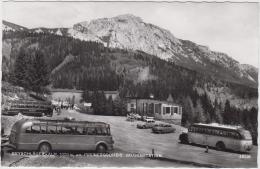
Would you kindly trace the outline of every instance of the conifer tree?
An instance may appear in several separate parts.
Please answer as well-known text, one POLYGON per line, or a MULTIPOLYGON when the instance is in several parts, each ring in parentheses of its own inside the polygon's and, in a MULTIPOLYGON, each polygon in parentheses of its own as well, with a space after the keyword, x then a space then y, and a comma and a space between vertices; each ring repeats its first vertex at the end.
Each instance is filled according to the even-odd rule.
POLYGON ((13 75, 14 73, 14 81, 13 81, 15 85, 20 86, 26 88, 28 87, 28 84, 25 77, 26 77, 27 69, 27 56, 25 51, 22 47, 18 55, 16 60, 15 61, 13 75))
POLYGON ((34 66, 35 74, 35 78, 33 83, 35 87, 35 92, 43 93, 45 91, 45 87, 50 83, 49 78, 49 74, 46 62, 45 61, 43 53, 41 51, 37 50, 36 52, 35 50, 35 57, 33 65, 34 66))
POLYGON ((231 110, 230 101, 227 99, 225 103, 224 112, 223 116, 223 120, 224 124, 230 124, 231 122, 231 117, 232 119, 231 114, 232 113, 231 110))

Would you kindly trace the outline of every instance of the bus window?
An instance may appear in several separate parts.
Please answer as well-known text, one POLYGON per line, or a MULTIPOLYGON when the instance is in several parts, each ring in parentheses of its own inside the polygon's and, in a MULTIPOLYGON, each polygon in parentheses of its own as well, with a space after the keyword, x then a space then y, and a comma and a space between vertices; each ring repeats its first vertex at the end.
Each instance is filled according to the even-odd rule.
POLYGON ((69 127, 69 128, 71 131, 70 130, 71 134, 78 134, 77 129, 77 127, 73 126, 74 127, 69 127))
POLYGON ((197 127, 194 127, 194 132, 198 133, 199 132, 197 127))
POLYGON ((96 133, 96 132, 95 128, 91 127, 90 127, 88 128, 87 129, 87 134, 90 135, 95 135, 96 133))
POLYGON ((47 133, 50 134, 56 134, 56 132, 57 126, 54 126, 50 125, 49 127, 48 125, 47 133))
POLYGON ((40 127, 41 133, 47 133, 47 129, 46 125, 41 125, 40 127))
POLYGON ((95 128, 96 130, 96 134, 99 135, 103 135, 102 130, 102 128, 95 128))
POLYGON ((102 134, 103 135, 108 135, 107 128, 103 127, 101 128, 102 134))
POLYGON ((84 135, 86 132, 85 133, 84 128, 80 127, 77 127, 76 129, 76 133, 80 135, 84 135))
POLYGON ((31 132, 34 133, 40 133, 40 126, 38 125, 33 125, 31 128, 31 132))
POLYGON ((212 129, 207 129, 207 134, 210 135, 212 134, 212 129))
POLYGON ((87 128, 83 128, 83 134, 86 135, 87 135, 87 128))
POLYGON ((234 132, 226 132, 228 133, 228 137, 232 138, 236 138, 234 136, 234 132))
POLYGON ((239 134, 235 132, 234 134, 234 138, 239 139, 240 137, 240 135, 239 134))
POLYGON ((98 128, 96 128, 96 131, 97 135, 107 135, 107 131, 106 128, 102 127, 98 128))
POLYGON ((227 131, 223 131, 223 135, 224 137, 228 137, 228 132, 227 131))
POLYGON ((66 126, 62 126, 62 134, 73 134, 73 129, 70 127, 66 126))
POLYGON ((62 134, 62 127, 61 126, 57 126, 56 133, 58 134, 62 134))
POLYGON ((220 136, 225 136, 225 135, 224 131, 220 130, 219 133, 220 136))
POLYGON ((211 134, 214 135, 215 135, 215 129, 211 129, 211 134))

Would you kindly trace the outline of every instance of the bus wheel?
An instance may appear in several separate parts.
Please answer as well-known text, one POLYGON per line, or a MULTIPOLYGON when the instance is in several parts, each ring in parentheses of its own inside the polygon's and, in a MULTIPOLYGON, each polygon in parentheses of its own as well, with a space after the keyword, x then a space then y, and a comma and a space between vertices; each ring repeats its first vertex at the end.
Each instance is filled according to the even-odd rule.
POLYGON ((221 151, 225 150, 225 144, 222 142, 217 142, 216 146, 217 150, 221 150, 221 151))
POLYGON ((41 143, 39 147, 39 151, 44 154, 50 153, 51 151, 51 147, 49 143, 41 143))
POLYGON ((99 153, 106 153, 107 149, 105 145, 103 144, 99 144, 96 149, 96 152, 99 153))
POLYGON ((179 137, 180 142, 183 144, 188 144, 189 143, 188 136, 186 133, 182 133, 179 137))

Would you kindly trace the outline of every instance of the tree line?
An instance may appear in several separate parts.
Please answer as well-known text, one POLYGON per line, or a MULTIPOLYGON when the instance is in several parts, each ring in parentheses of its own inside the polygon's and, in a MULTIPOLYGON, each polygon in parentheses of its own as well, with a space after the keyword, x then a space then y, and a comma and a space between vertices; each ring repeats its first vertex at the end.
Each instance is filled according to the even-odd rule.
POLYGON ((48 92, 46 88, 47 85, 50 84, 49 76, 50 74, 48 69, 48 65, 46 64, 45 59, 43 54, 40 50, 34 49, 27 50, 21 49, 19 52, 17 57, 15 61, 13 70, 10 75, 10 81, 15 85, 20 86, 27 90, 34 91, 34 92, 43 94, 48 92))
POLYGON ((121 99, 120 98, 120 97, 115 98, 115 100, 113 100, 111 96, 107 99, 105 96, 105 95, 104 91, 100 91, 94 90, 96 91, 92 91, 84 90, 82 94, 82 102, 91 103, 93 108, 94 114, 99 115, 104 115, 125 116, 127 113, 125 100, 121 99))

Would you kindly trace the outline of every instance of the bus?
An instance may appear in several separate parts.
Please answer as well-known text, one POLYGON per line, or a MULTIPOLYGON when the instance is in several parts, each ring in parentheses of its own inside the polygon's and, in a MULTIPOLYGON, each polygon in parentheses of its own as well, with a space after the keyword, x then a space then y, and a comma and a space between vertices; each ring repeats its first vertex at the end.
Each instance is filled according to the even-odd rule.
POLYGON ((112 150, 114 142, 112 136, 110 132, 110 125, 103 122, 76 121, 62 120, 36 119, 21 119, 13 125, 9 139, 9 143, 15 150, 22 151, 39 151, 45 154, 55 150, 76 151, 90 151, 94 150, 99 153, 105 153, 112 150))
POLYGON ((191 143, 196 144, 203 145, 211 147, 215 147, 218 150, 230 150, 242 152, 247 152, 251 150, 252 148, 252 137, 249 131, 241 127, 242 126, 223 125, 215 123, 207 124, 199 123, 195 123, 188 128, 188 132, 186 133, 182 133, 179 137, 180 142, 182 143, 191 144, 191 143))

